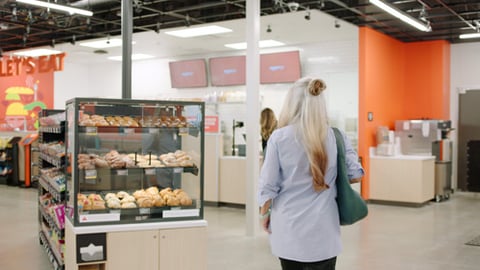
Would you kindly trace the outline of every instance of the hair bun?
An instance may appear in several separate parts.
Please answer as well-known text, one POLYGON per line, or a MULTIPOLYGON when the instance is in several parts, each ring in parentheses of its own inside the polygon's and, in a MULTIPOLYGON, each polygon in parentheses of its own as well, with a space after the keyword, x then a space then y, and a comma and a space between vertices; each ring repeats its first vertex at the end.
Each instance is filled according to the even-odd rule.
POLYGON ((314 96, 317 96, 326 89, 326 85, 324 81, 319 79, 313 79, 309 84, 308 89, 310 94, 314 96))

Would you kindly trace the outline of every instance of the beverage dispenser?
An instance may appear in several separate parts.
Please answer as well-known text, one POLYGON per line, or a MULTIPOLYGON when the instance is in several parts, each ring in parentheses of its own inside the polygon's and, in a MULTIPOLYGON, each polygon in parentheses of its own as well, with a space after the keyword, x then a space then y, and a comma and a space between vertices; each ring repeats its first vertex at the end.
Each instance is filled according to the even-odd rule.
POLYGON ((451 125, 451 121, 438 121, 437 127, 440 132, 440 139, 432 142, 432 154, 436 157, 435 162, 435 200, 438 202, 449 198, 450 194, 452 191, 451 185, 452 171, 452 141, 448 137, 450 131, 452 131, 451 125))

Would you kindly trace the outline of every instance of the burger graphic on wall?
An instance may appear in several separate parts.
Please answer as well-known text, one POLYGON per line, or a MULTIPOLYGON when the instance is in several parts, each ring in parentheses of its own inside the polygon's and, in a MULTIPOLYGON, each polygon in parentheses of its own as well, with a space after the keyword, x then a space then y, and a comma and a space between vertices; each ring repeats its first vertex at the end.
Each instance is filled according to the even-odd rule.
POLYGON ((36 91, 28 87, 18 86, 14 86, 6 89, 5 94, 6 109, 5 114, 5 121, 9 127, 15 130, 34 130, 38 128, 38 116, 40 111, 46 108, 46 105, 42 102, 36 100, 36 91))

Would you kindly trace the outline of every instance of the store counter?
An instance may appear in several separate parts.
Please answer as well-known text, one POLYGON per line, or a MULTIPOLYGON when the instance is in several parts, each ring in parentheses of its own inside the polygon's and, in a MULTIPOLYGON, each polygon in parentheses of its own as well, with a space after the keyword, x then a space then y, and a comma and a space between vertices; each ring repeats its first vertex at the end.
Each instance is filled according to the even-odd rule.
POLYGON ((246 189, 246 185, 245 181, 246 177, 246 158, 237 156, 224 156, 220 158, 219 183, 219 202, 232 204, 236 204, 245 205, 246 189))
POLYGON ((370 202, 391 202, 401 204, 421 205, 434 198, 434 194, 435 182, 434 178, 435 166, 435 156, 408 156, 404 155, 390 156, 382 156, 370 155, 370 202))

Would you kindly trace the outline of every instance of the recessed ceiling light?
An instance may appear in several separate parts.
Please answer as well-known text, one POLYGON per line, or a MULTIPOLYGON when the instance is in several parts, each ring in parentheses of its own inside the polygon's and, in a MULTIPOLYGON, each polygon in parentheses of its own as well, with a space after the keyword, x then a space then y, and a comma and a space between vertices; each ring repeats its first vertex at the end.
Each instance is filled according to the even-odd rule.
MULTIPOLYGON (((273 40, 263 40, 259 41, 259 47, 262 48, 274 47, 281 46, 285 45, 285 43, 279 41, 273 40)), ((239 43, 226 44, 223 46, 228 47, 234 49, 240 50, 245 49, 247 48, 247 44, 246 42, 243 42, 239 43)))
POLYGON ((209 26, 199 27, 191 27, 184 29, 180 30, 166 31, 163 33, 170 35, 184 38, 201 36, 208 35, 219 34, 223 33, 232 32, 232 30, 228 28, 213 25, 209 26))
POLYGON ((20 56, 34 57, 43 56, 57 54, 63 53, 61 51, 48 49, 34 49, 32 50, 20 51, 12 53, 15 55, 20 56))
MULTIPOLYGON (((103 39, 105 40, 90 41, 79 43, 80 46, 88 47, 93 48, 100 49, 104 48, 121 47, 122 45, 122 40, 120 39, 103 39)), ((135 42, 132 42, 132 44, 135 44, 135 42)))
POLYGON ((17 2, 19 2, 37 6, 44 7, 49 9, 53 9, 63 11, 69 13, 70 15, 77 14, 83 15, 86 16, 92 16, 94 12, 87 10, 81 9, 69 6, 61 5, 53 3, 35 0, 17 0, 17 2))
MULTIPOLYGON (((145 54, 132 54, 131 57, 132 60, 141 60, 154 58, 154 56, 145 54)), ((122 61, 122 56, 111 56, 113 57, 108 57, 109 60, 118 61, 122 61)))

